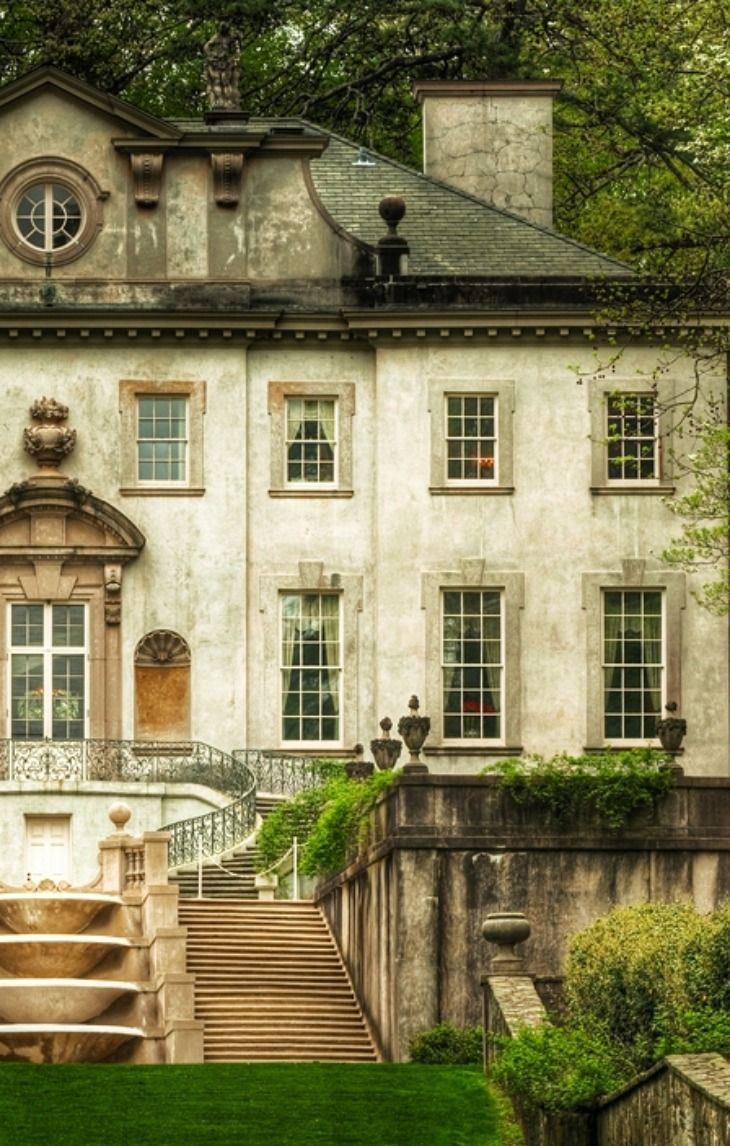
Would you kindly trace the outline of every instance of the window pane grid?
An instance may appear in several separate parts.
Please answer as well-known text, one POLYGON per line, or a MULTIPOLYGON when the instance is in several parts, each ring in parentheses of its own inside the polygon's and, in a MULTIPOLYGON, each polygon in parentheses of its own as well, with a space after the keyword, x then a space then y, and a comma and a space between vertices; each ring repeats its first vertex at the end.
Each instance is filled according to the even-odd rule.
POLYGON ((334 484, 337 446, 336 399, 324 399, 288 398, 286 402, 286 451, 287 483, 334 484))
POLYGON ((502 647, 502 600, 499 591, 447 590, 442 594, 442 666, 444 737, 448 739, 468 739, 495 740, 501 737, 501 723, 503 680, 502 647))
POLYGON ((449 395, 446 399, 446 433, 447 477, 448 481, 493 482, 497 476, 497 419, 496 398, 492 395, 449 395))
POLYGON ((84 604, 12 604, 10 608, 10 627, 11 639, 10 662, 11 736, 17 739, 41 739, 48 736, 57 739, 82 739, 85 731, 86 689, 86 612, 84 604))
POLYGON ((138 480, 143 481, 166 482, 181 482, 186 480, 187 454, 187 399, 173 396, 145 396, 138 399, 137 439, 138 463, 138 480))
POLYGON ((282 637, 282 736, 284 741, 338 741, 340 736, 340 692, 341 672, 340 599, 333 594, 288 594, 281 597, 282 637))
POLYGON ((71 191, 61 184, 47 183, 33 185, 22 196, 16 210, 16 223, 20 234, 25 241, 39 250, 50 252, 64 247, 71 243, 81 228, 82 216, 80 204, 71 191))
POLYGON ((614 481, 650 481, 659 477, 657 421, 654 396, 647 394, 608 395, 607 404, 607 445, 608 479, 614 481))
POLYGON ((607 740, 650 740, 656 736, 656 724, 661 714, 664 684, 663 600, 661 591, 612 590, 604 593, 603 671, 604 683, 604 735, 607 740))

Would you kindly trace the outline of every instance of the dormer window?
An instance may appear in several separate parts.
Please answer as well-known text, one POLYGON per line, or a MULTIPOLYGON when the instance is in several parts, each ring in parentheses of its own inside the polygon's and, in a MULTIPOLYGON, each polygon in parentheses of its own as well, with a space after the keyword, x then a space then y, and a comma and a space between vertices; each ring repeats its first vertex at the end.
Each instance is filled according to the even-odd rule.
POLYGON ((102 223, 100 202, 107 195, 88 172, 73 162, 53 157, 46 159, 34 159, 18 166, 0 183, 0 235, 8 247, 19 257, 28 262, 56 265, 72 261, 86 252, 102 223))

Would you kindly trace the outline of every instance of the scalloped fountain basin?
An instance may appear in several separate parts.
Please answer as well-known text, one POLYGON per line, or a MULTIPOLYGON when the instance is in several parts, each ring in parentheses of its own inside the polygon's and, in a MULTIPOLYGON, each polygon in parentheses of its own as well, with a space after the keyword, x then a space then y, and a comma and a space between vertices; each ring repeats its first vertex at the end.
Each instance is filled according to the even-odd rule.
POLYGON ((33 932, 71 934, 83 931, 105 906, 122 903, 121 897, 97 893, 42 891, 0 893, 0 921, 17 933, 33 932))
POLYGON ((120 1046, 131 1039, 144 1038, 144 1033, 140 1028, 108 1025, 55 1024, 45 1023, 35 1024, 18 1024, 0 1025, 0 1061, 22 1061, 32 1063, 84 1063, 104 1061, 120 1046))
POLYGON ((131 941, 125 937, 102 935, 77 934, 61 935, 56 933, 23 935, 12 933, 0 935, 0 966, 10 974, 23 977, 55 978, 59 977, 78 978, 85 976, 111 951, 131 947, 131 941))
POLYGON ((64 1023, 83 1023, 103 1013, 113 1002, 124 994, 139 993, 139 985, 132 982, 111 980, 42 978, 13 979, 0 980, 0 1016, 6 1023, 15 1024, 59 1022, 64 1023))

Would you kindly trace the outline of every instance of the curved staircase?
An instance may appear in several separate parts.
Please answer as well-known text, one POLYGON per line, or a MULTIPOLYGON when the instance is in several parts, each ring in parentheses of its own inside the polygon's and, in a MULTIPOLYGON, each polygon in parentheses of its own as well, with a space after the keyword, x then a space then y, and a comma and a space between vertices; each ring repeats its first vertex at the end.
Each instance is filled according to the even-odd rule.
POLYGON ((310 901, 194 900, 186 899, 179 902, 179 922, 188 929, 187 970, 195 974, 195 1018, 204 1021, 204 1061, 323 1061, 352 1062, 377 1061, 378 1057, 345 968, 323 915, 310 901))

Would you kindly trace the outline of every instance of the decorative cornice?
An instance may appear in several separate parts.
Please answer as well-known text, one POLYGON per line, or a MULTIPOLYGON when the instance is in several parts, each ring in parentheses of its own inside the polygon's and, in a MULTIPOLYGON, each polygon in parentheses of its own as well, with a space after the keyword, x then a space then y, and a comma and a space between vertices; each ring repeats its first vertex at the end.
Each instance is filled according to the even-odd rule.
POLYGON ((215 203, 223 207, 234 207, 239 205, 244 158, 243 152, 216 152, 211 152, 210 157, 213 173, 213 186, 215 203))

